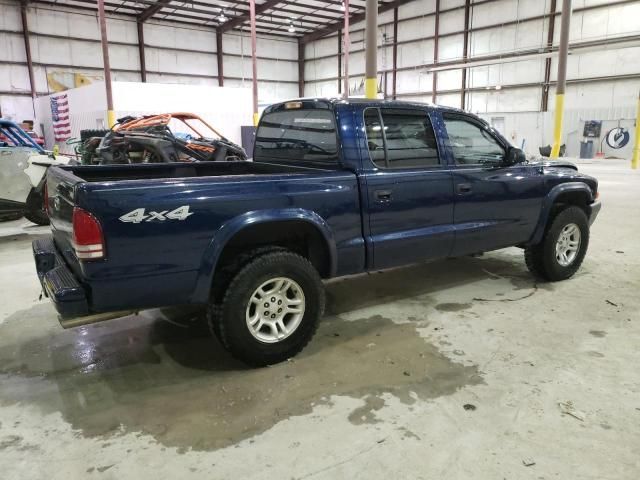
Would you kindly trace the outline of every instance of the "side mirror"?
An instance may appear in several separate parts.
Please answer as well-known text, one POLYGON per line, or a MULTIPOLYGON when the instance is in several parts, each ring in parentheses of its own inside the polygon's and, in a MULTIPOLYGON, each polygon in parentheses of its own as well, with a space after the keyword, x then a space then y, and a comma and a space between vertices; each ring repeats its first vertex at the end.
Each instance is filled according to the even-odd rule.
POLYGON ((508 151, 505 157, 505 164, 510 166, 526 162, 526 156, 524 152, 519 148, 515 147, 511 147, 508 151))

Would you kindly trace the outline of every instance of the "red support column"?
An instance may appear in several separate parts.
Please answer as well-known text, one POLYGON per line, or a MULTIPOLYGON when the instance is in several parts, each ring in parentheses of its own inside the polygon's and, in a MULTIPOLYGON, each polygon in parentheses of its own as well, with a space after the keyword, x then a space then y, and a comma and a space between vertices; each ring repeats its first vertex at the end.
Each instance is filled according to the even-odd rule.
POLYGON ((138 42, 140 68, 141 81, 144 83, 146 82, 146 61, 144 39, 144 29, 142 21, 138 20, 137 22, 138 42))
POLYGON ((298 40, 298 83, 299 97, 304 97, 304 92, 305 70, 305 46, 300 37, 298 40))
POLYGON ((252 72, 253 106, 253 118, 254 126, 257 126, 259 118, 258 113, 258 96, 257 73, 257 56, 256 49, 257 51, 256 42, 256 9, 255 0, 249 0, 250 10, 250 21, 251 39, 252 61, 252 72))
MULTIPOLYGON (((541 112, 548 112, 549 87, 551 71, 551 56, 545 59, 545 72, 541 103, 541 112)), ((550 53, 552 50, 555 31, 556 5, 557 5, 556 0, 551 0, 550 4, 548 34, 547 39, 546 52, 550 53)))
POLYGON ((344 90, 343 94, 345 98, 349 98, 349 53, 350 47, 349 24, 350 20, 349 7, 349 0, 344 0, 345 9, 344 18, 344 80, 344 90))
POLYGON ((342 65, 343 57, 342 59, 343 54, 342 43, 343 42, 342 35, 342 29, 338 29, 338 66, 337 64, 338 72, 338 94, 342 94, 342 65))
MULTIPOLYGON (((30 44, 30 39, 28 26, 27 11, 27 7, 26 3, 22 3, 21 8, 22 27, 24 40, 24 45, 26 54, 28 73, 30 85, 32 100, 34 101, 37 95, 33 65, 30 44)), ((34 116, 35 114, 35 105, 33 102, 34 116)))
POLYGON ((397 97, 397 58, 398 36, 398 7, 394 7, 393 24, 393 36, 392 59, 392 98, 395 100, 397 97))
MULTIPOLYGON (((467 63, 468 57, 470 18, 470 8, 471 4, 470 0, 465 0, 464 28, 463 47, 463 62, 467 63)), ((467 68, 463 68, 462 71, 461 94, 461 108, 463 111, 466 107, 466 96, 467 74, 467 68)))
POLYGON ((108 42, 107 36, 106 21, 104 5, 104 0, 98 0, 98 12, 100 27, 103 59, 104 77, 106 91, 107 109, 107 125, 109 129, 115 125, 115 114, 113 110, 113 101, 112 90, 111 73, 109 57, 108 42))
POLYGON ((223 35, 222 31, 218 29, 216 32, 216 46, 217 66, 217 70, 218 84, 220 87, 224 86, 224 75, 223 52, 223 35))
MULTIPOLYGON (((440 0, 436 0, 435 20, 434 39, 434 51, 433 62, 434 66, 437 66, 439 59, 439 33, 440 11, 440 0)), ((432 74, 433 78, 432 91, 432 103, 436 104, 437 98, 437 72, 434 71, 432 74)))

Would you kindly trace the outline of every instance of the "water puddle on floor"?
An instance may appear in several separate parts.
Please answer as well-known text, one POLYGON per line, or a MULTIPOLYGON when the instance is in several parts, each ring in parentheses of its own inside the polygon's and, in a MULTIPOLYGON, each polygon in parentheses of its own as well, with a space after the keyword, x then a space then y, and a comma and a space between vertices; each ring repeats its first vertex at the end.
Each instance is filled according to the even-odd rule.
MULTIPOLYGON (((477 368, 451 360, 416 332, 428 319, 388 318, 378 315, 346 321, 340 314, 405 298, 421 298, 427 308, 430 294, 442 288, 488 278, 471 260, 437 267, 442 275, 433 274, 434 267, 424 266, 328 284, 328 312, 311 344, 294 360, 263 369, 249 369, 230 358, 202 325, 192 322, 193 312, 178 309, 146 311, 139 315, 65 331, 57 324, 52 307, 45 303, 12 314, 0 326, 0 405, 17 404, 37 407, 44 413, 58 412, 81 436, 105 438, 128 432, 148 434, 165 446, 186 450, 211 450, 232 445, 265 431, 289 417, 311 413, 314 405, 329 404, 334 394, 361 399, 364 403, 344 420, 357 425, 377 422, 384 405, 383 394, 391 394, 406 404, 450 394, 467 385, 483 383, 477 368)), ((468 308, 467 299, 459 304, 442 304, 440 311, 453 312, 468 308)))

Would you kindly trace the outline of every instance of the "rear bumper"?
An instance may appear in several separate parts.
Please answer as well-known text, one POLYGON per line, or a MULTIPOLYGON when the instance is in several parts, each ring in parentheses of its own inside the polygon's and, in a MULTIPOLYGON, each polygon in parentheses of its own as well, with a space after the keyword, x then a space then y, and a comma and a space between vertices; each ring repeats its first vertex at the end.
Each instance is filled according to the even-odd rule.
POLYGON ((45 295, 52 301, 61 319, 65 319, 88 315, 89 309, 86 291, 75 277, 56 248, 52 236, 33 241, 32 246, 37 273, 45 295))
POLYGON ((596 201, 590 205, 589 225, 592 225, 598 215, 600 211, 602 206, 600 201, 596 201))

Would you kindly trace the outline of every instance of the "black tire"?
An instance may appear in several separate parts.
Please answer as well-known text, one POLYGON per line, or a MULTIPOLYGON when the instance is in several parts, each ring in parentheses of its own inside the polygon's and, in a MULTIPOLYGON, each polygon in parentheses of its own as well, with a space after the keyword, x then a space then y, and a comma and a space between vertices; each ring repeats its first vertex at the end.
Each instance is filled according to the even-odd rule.
POLYGON ((279 363, 296 355, 307 345, 317 330, 319 320, 324 311, 325 299, 324 289, 318 272, 307 259, 289 251, 280 250, 259 255, 243 266, 231 280, 220 305, 211 304, 207 312, 210 328, 224 346, 234 357, 250 366, 259 367, 279 363), (304 312, 299 324, 288 337, 274 343, 265 343, 254 336, 247 325, 246 312, 251 297, 258 287, 275 277, 286 277, 296 282, 304 295, 304 312))
POLYGON ((28 220, 38 225, 45 226, 50 224, 50 221, 44 207, 42 195, 36 189, 32 189, 27 199, 24 217, 28 220))
POLYGON ((240 270, 254 259, 264 254, 279 251, 287 252, 287 250, 278 246, 264 246, 240 253, 233 258, 233 260, 224 265, 216 275, 214 279, 214 288, 212 288, 210 300, 205 313, 207 322, 212 333, 221 341, 221 336, 219 330, 219 319, 222 309, 221 305, 226 291, 231 281, 240 270))
POLYGON ((586 213, 580 207, 570 206, 556 214, 552 219, 541 242, 537 245, 532 246, 525 249, 525 261, 528 268, 534 275, 550 281, 558 281, 567 279, 574 275, 581 265, 588 249, 590 231, 586 213), (561 265, 556 257, 556 244, 563 229, 570 224, 576 224, 580 232, 580 242, 574 259, 566 266, 561 265))

